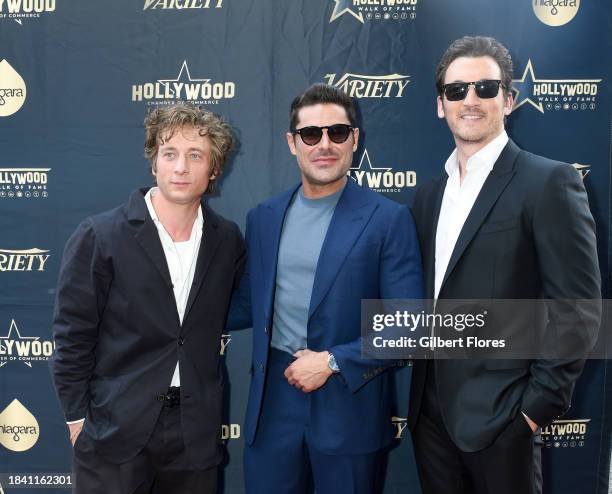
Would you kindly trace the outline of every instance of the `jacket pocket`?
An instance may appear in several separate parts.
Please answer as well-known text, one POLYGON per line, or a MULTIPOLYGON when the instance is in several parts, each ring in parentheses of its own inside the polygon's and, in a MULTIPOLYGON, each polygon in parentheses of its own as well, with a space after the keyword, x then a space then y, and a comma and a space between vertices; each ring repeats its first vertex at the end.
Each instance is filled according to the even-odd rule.
POLYGON ((480 229, 480 233, 489 233, 500 232, 514 229, 518 228, 519 224, 519 216, 511 218, 505 220, 488 222, 483 223, 480 229))

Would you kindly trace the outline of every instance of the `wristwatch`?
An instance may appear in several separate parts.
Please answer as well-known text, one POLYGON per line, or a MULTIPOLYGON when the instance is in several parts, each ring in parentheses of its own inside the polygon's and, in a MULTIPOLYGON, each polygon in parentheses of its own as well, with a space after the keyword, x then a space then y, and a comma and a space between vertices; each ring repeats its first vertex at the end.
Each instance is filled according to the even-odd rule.
POLYGON ((333 354, 329 352, 328 357, 328 366, 333 373, 339 373, 340 369, 333 354))

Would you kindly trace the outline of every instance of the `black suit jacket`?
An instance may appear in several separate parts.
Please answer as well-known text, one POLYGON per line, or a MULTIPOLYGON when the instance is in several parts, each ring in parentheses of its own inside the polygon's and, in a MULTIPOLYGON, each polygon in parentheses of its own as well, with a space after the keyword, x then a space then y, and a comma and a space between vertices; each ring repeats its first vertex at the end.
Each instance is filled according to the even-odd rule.
POLYGON ((127 204, 85 220, 67 242, 60 272, 53 326, 56 350, 50 366, 67 422, 85 417, 83 434, 88 435, 97 452, 112 462, 126 462, 145 446, 163 406, 157 396, 166 393, 178 359, 181 373, 181 416, 186 448, 195 468, 205 468, 218 464, 223 456, 220 440, 222 412, 223 381, 219 351, 221 335, 225 326, 231 293, 242 271, 245 253, 244 243, 238 227, 215 213, 203 203, 203 233, 194 277, 182 326, 179 319, 168 267, 156 227, 147 211, 143 189, 133 192, 127 204))
MULTIPOLYGON (((600 299, 600 280, 593 220, 588 207, 588 199, 579 174, 571 166, 525 152, 509 140, 484 184, 462 229, 449 262, 438 297, 438 305, 446 299, 600 299)), ((453 441, 463 451, 477 451, 490 445, 509 422, 521 410, 541 427, 565 413, 569 406, 574 384, 584 365, 584 358, 548 360, 547 359, 434 360, 438 398, 444 423, 453 441)), ((416 193, 413 208, 424 264, 426 297, 434 297, 435 236, 447 174, 425 185, 416 193)), ((414 427, 419 415, 427 368, 424 361, 417 361, 414 368, 409 419, 409 424, 414 427)), ((592 326, 598 326, 599 311, 588 314, 545 314, 540 319, 540 332, 544 334, 551 324, 563 325, 571 321, 587 321, 592 326)), ((528 330, 522 313, 515 313, 505 325, 506 337, 528 330)))

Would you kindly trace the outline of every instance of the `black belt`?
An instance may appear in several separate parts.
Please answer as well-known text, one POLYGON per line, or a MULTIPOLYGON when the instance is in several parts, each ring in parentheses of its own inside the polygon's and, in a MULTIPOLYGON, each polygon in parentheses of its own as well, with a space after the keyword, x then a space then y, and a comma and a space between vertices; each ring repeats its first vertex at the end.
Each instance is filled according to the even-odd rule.
POLYGON ((180 387, 169 387, 166 394, 161 394, 156 397, 158 401, 162 401, 164 407, 171 408, 180 405, 180 387))

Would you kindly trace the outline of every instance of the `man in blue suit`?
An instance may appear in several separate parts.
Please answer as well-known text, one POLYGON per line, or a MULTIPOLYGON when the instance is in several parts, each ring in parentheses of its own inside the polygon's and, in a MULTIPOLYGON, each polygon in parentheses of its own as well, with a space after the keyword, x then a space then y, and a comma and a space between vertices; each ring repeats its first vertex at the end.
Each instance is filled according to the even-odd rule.
POLYGON ((314 84, 292 102, 287 140, 291 153, 297 157, 302 182, 286 192, 255 207, 248 215, 246 234, 249 265, 234 299, 229 328, 253 327, 252 377, 246 419, 245 481, 247 493, 286 494, 308 492, 313 482, 317 494, 373 493, 383 451, 392 441, 391 407, 393 402, 391 361, 369 360, 361 357, 360 322, 361 299, 422 298, 422 271, 418 243, 410 210, 346 178, 359 137, 355 105, 346 94, 330 85, 314 84))

